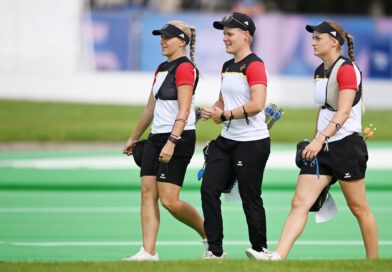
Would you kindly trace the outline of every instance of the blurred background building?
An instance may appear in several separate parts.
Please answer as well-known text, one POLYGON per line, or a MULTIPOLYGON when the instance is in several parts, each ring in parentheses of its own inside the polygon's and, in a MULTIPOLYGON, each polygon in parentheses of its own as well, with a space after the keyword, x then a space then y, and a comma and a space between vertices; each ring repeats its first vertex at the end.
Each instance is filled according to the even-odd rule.
MULTIPOLYGON (((105 89, 113 94, 117 91, 125 96, 104 101, 117 101, 142 103, 146 96, 140 97, 130 90, 130 85, 139 90, 150 87, 151 73, 163 59, 160 52, 159 38, 152 36, 151 31, 162 26, 168 21, 176 19, 183 20, 197 28, 196 63, 206 77, 207 88, 219 88, 219 74, 222 63, 230 57, 225 53, 221 32, 212 28, 212 22, 235 10, 247 13, 254 18, 257 29, 253 49, 266 63, 269 73, 274 77, 279 101, 289 90, 310 88, 299 79, 304 78, 308 81, 314 69, 321 61, 312 54, 311 35, 304 30, 305 24, 315 24, 326 19, 336 20, 344 26, 345 30, 354 36, 356 60, 366 79, 383 81, 370 89, 384 89, 390 87, 392 75, 392 1, 382 0, 357 1, 353 0, 323 0, 317 1, 293 0, 126 0, 3 0, 0 6, 0 76, 0 97, 17 98, 30 98, 29 94, 34 93, 38 99, 46 97, 65 98, 75 95, 84 96, 83 100, 95 102, 94 98, 105 95, 105 89), (212 83, 208 80, 210 76, 218 79, 212 83), (292 80, 288 86, 287 78, 292 80)), ((392 107, 391 103, 382 98, 381 107, 392 107)), ((301 107, 301 102, 292 102, 301 107)))

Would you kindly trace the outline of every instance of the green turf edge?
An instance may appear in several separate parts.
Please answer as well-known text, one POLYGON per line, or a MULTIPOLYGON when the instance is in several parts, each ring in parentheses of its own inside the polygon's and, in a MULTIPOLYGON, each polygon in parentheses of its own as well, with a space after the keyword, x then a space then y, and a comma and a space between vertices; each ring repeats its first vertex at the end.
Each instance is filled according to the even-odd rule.
POLYGON ((265 262, 250 260, 228 260, 218 261, 214 260, 210 261, 202 260, 176 261, 142 262, 0 262, 0 271, 28 271, 33 272, 37 271, 41 272, 52 271, 50 272, 77 271, 95 272, 106 271, 122 271, 143 272, 148 271, 171 272, 175 272, 179 271, 183 272, 210 271, 222 272, 233 271, 249 271, 276 272, 280 271, 295 272, 299 272, 316 271, 321 272, 340 271, 345 272, 349 271, 364 272, 391 271, 392 263, 392 259, 369 260, 305 260, 297 261, 291 260, 280 262, 265 262))

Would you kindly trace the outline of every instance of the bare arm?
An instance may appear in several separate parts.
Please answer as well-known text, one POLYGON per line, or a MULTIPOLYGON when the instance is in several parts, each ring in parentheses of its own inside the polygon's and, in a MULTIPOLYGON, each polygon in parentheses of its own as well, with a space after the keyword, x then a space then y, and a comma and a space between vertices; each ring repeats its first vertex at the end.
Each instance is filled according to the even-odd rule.
POLYGON ((326 136, 330 137, 336 134, 336 125, 333 123, 338 123, 342 127, 349 117, 352 109, 352 105, 355 99, 356 91, 351 89, 347 89, 339 91, 338 102, 338 108, 337 112, 333 116, 331 121, 317 137, 313 139, 313 141, 304 149, 303 153, 303 157, 305 157, 309 160, 313 159, 318 153, 321 149, 322 145, 326 140, 326 136))
POLYGON ((148 102, 141 115, 135 129, 128 140, 124 148, 123 153, 128 155, 132 155, 132 150, 135 144, 151 123, 153 119, 154 112, 155 106, 155 99, 153 95, 152 91, 151 91, 148 102))
POLYGON ((177 88, 178 90, 178 101, 179 111, 177 115, 176 120, 173 127, 172 132, 175 136, 181 136, 182 133, 186 124, 186 122, 189 116, 192 102, 193 90, 193 86, 189 85, 182 85, 177 88))
MULTIPOLYGON (((189 116, 192 102, 193 90, 193 86, 189 85, 181 85, 177 87, 178 93, 178 101, 179 111, 176 117, 171 134, 175 138, 179 138, 181 135, 186 125, 187 120, 189 116)), ((175 145, 172 141, 167 141, 165 145, 162 149, 160 153, 160 160, 164 163, 168 163, 172 157, 174 151, 175 145)))
POLYGON ((317 134, 318 130, 317 132, 317 120, 318 120, 321 109, 322 108, 319 108, 317 113, 316 120, 315 128, 313 138, 315 138, 317 134))

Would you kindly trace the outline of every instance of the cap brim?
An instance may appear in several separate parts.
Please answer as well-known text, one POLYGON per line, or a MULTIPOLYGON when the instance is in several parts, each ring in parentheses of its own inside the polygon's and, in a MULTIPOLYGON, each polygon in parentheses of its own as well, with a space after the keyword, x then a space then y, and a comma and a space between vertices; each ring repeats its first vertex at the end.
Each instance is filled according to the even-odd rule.
POLYGON ((306 25, 306 27, 305 27, 308 32, 313 33, 315 31, 322 33, 329 33, 334 30, 330 28, 327 28, 324 24, 324 22, 318 25, 306 25))
POLYGON ((223 30, 224 26, 222 22, 218 21, 216 21, 213 23, 213 27, 220 30, 223 30))
POLYGON ((153 30, 152 33, 154 35, 162 35, 169 38, 174 37, 176 37, 176 35, 163 29, 159 30, 153 30))
MULTIPOLYGON (((225 23, 220 21, 216 21, 213 23, 213 27, 217 29, 222 30, 225 28, 223 27, 234 28, 239 28, 245 31, 249 31, 250 30, 243 28, 245 27, 239 24, 234 22, 230 23, 225 23)), ((253 36, 253 33, 250 34, 253 36)))
POLYGON ((313 33, 315 29, 317 31, 316 27, 317 29, 317 26, 307 25, 306 26, 306 30, 311 33, 313 33))

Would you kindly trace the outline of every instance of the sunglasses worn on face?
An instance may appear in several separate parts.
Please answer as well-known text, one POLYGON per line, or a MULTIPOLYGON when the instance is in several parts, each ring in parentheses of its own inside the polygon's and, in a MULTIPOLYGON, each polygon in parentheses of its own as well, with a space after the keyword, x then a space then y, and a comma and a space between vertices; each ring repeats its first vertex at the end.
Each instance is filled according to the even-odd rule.
POLYGON ((233 21, 237 22, 238 23, 244 27, 246 29, 248 29, 248 26, 244 24, 238 20, 233 17, 233 14, 225 16, 222 18, 222 22, 225 23, 229 24, 233 21))

